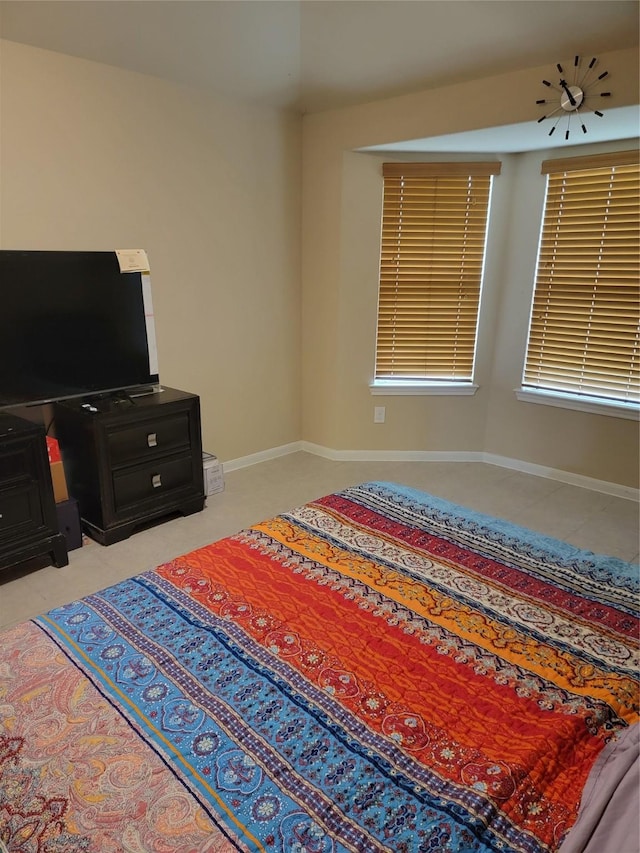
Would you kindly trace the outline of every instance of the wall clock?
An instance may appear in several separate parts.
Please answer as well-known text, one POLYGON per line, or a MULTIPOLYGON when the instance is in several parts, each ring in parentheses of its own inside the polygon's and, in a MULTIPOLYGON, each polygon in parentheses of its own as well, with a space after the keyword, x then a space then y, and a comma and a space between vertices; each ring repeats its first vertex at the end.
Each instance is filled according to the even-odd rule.
POLYGON ((536 104, 554 107, 536 120, 540 123, 548 119, 554 121, 548 135, 552 136, 559 124, 566 120, 565 141, 569 141, 572 119, 575 119, 574 124, 578 124, 584 135, 587 133, 584 117, 586 113, 591 113, 600 118, 604 115, 596 106, 602 98, 611 97, 611 91, 598 91, 603 82, 608 76, 608 70, 598 74, 597 58, 593 57, 586 68, 582 67, 580 57, 575 55, 572 69, 566 71, 559 62, 556 66, 559 76, 557 82, 543 80, 542 84, 554 91, 548 97, 536 100, 536 104))

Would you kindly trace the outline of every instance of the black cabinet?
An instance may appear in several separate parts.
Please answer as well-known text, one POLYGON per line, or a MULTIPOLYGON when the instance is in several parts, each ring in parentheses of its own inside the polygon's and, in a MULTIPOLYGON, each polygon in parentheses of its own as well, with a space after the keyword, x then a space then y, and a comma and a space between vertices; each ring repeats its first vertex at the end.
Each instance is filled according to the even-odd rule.
POLYGON ((42 426, 3 412, 0 416, 0 569, 4 569, 34 558, 46 556, 49 565, 63 566, 69 564, 65 536, 59 532, 58 522, 46 446, 45 430, 42 426))
POLYGON ((186 515, 203 509, 205 500, 203 477, 199 396, 164 387, 159 391, 137 397, 116 396, 67 401, 56 404, 54 412, 56 437, 59 441, 70 495, 78 501, 83 528, 93 538, 105 545, 125 539, 138 528, 169 515, 180 513, 186 515))

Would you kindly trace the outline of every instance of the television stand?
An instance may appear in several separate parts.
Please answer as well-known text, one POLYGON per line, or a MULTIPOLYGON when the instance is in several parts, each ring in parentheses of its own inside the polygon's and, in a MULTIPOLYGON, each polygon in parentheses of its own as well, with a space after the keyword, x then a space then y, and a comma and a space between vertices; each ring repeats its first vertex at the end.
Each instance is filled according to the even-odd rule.
POLYGON ((127 538, 137 530, 177 514, 187 515, 202 510, 205 504, 199 396, 163 386, 162 390, 140 396, 93 398, 56 403, 54 410, 55 433, 59 442, 70 496, 78 500, 83 529, 93 538, 105 546, 127 538))

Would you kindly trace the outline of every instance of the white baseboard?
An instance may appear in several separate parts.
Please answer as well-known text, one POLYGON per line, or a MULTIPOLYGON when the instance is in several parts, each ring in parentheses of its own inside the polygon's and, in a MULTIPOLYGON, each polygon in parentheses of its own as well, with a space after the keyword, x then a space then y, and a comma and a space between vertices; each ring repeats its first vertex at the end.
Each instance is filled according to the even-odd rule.
POLYGON ((640 501, 640 490, 634 488, 528 462, 481 451, 407 451, 381 450, 337 450, 305 441, 298 441, 226 462, 222 465, 225 473, 292 453, 303 451, 334 461, 419 462, 482 462, 588 489, 634 501, 640 501))
POLYGON ((640 501, 640 490, 635 488, 597 479, 574 473, 522 461, 489 453, 484 453, 482 461, 518 471, 546 478, 630 500, 640 501))
POLYGON ((224 473, 236 470, 303 450, 303 442, 299 441, 280 446, 231 460, 223 463, 223 469, 224 473))
POLYGON ((461 451, 457 452, 445 451, 405 451, 383 450, 379 451, 373 450, 335 450, 308 442, 303 440, 301 450, 335 461, 410 461, 414 462, 485 461, 483 452, 472 451, 461 451))

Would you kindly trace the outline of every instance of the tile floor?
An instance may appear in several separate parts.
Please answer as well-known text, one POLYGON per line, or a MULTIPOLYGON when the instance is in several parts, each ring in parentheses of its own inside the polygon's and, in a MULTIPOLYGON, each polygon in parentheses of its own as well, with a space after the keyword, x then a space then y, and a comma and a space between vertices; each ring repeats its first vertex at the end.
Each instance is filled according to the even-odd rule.
POLYGON ((338 489, 369 480, 387 480, 414 487, 481 512, 496 516, 587 549, 638 563, 640 514, 638 503, 484 463, 338 462, 300 452, 225 474, 225 492, 209 497, 203 513, 177 518, 135 534, 126 541, 105 547, 93 542, 71 552, 69 565, 62 568, 48 567, 29 572, 7 571, 0 573, 0 628, 8 627, 93 592, 295 506, 338 489))

